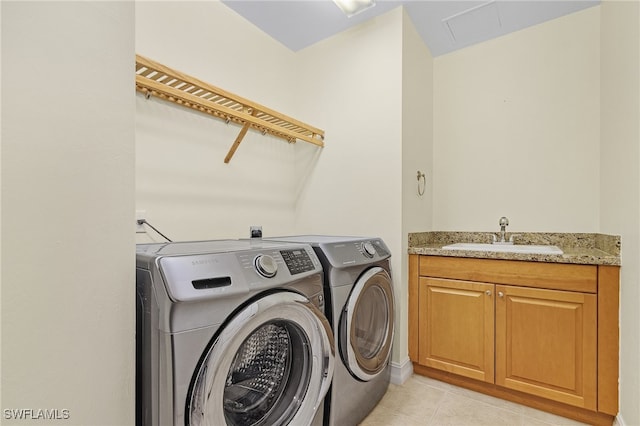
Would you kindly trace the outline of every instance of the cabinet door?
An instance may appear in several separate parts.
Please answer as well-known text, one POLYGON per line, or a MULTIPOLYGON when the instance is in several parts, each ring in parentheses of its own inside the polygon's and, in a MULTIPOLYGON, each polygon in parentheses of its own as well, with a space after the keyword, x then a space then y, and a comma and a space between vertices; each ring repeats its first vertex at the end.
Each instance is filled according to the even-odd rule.
POLYGON ((501 386, 592 410, 596 410, 596 392, 597 313, 596 296, 591 294, 496 285, 496 384, 501 386))
POLYGON ((494 383, 494 284, 421 277, 419 281, 419 364, 483 381, 494 383))

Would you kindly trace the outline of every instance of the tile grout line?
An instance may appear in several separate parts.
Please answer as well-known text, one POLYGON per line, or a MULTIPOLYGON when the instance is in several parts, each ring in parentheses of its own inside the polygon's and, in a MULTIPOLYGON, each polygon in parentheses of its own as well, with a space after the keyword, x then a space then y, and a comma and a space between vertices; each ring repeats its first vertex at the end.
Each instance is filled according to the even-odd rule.
MULTIPOLYGON (((436 405, 436 407, 433 413, 429 419, 427 425, 432 425, 434 422, 442 403, 450 391, 448 390, 444 390, 444 392, 438 401, 436 405)), ((436 390, 438 388, 432 387, 436 390)), ((438 389, 441 390, 443 389, 438 389)))

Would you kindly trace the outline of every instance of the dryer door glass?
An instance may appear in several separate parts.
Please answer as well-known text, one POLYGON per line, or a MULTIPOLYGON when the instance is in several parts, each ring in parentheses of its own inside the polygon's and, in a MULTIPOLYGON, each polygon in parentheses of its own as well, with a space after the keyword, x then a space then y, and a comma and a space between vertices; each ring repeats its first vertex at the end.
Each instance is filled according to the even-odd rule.
POLYGON ((378 286, 368 286, 361 294, 355 312, 350 332, 353 345, 357 348, 357 352, 365 359, 371 359, 378 356, 385 342, 389 320, 389 311, 388 306, 389 302, 383 290, 378 286))
POLYGON ((394 298, 391 278, 385 270, 379 267, 375 267, 366 271, 357 281, 354 286, 341 316, 340 329, 340 346, 342 358, 353 376, 362 381, 368 381, 374 378, 384 370, 390 357, 394 331, 394 298))
POLYGON ((282 292, 268 295, 246 306, 230 319, 213 339, 192 381, 186 407, 186 425, 268 425, 311 424, 327 391, 333 375, 334 357, 333 343, 328 322, 319 310, 305 297, 296 293, 282 292))

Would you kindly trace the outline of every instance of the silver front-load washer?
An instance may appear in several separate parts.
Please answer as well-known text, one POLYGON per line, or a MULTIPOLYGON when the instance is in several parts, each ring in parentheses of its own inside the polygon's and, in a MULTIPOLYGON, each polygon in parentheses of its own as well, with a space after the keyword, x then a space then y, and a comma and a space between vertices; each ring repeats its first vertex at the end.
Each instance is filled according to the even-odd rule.
POLYGON ((145 426, 300 425, 323 424, 323 399, 329 388, 334 371, 334 349, 332 332, 325 316, 321 264, 310 246, 246 240, 142 244, 137 247, 136 424, 145 426))
POLYGON ((331 389, 325 400, 325 425, 340 426, 357 425, 372 411, 386 392, 390 379, 390 358, 394 333, 395 304, 390 262, 390 251, 380 238, 370 238, 314 235, 271 238, 267 240, 307 243, 313 247, 323 266, 325 279, 325 293, 330 312, 329 316, 341 362, 337 362, 331 389))

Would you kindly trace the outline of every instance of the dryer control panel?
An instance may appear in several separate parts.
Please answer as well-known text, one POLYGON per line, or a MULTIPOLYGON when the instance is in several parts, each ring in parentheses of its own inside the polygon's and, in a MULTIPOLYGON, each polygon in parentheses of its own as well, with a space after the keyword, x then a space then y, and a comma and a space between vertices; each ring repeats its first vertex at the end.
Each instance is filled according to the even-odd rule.
POLYGON ((322 252, 332 266, 339 268, 342 267, 348 267, 368 264, 389 258, 390 254, 388 250, 381 239, 367 239, 365 240, 357 240, 353 241, 324 243, 320 244, 322 252))

